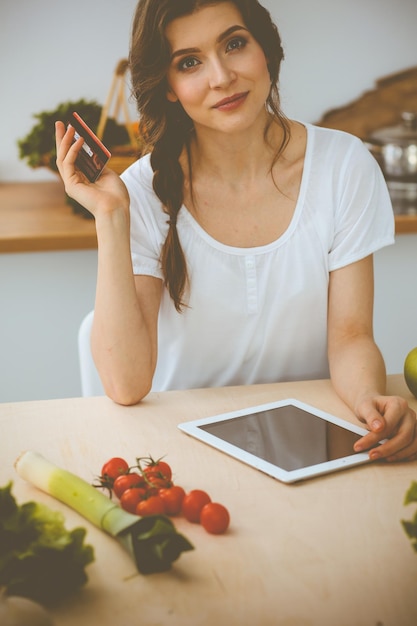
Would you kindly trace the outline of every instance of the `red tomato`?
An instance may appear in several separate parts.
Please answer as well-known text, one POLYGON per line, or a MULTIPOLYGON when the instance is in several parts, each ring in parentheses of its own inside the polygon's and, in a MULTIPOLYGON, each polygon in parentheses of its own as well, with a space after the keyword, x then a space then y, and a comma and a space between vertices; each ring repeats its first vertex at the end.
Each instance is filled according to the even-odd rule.
POLYGON ((206 531, 212 534, 221 534, 225 532, 229 526, 230 520, 230 516, 228 511, 222 504, 211 502, 203 506, 200 515, 200 523, 206 531))
POLYGON ((163 501, 159 495, 153 495, 139 501, 136 507, 136 514, 140 516, 159 515, 165 515, 165 506, 163 501))
POLYGON ((203 507, 211 501, 210 496, 204 491, 195 489, 191 491, 184 496, 182 506, 182 512, 185 518, 189 521, 197 524, 200 520, 200 514, 203 507))
POLYGON ((177 515, 181 512, 183 500, 185 496, 185 492, 183 488, 177 485, 174 485, 168 488, 163 488, 159 490, 158 494, 163 501, 165 506, 165 511, 167 515, 177 515))
POLYGON ((127 473, 129 470, 129 466, 127 462, 122 458, 118 457, 114 457, 107 461, 103 466, 101 472, 102 477, 108 477, 112 479, 116 479, 119 475, 127 473))
POLYGON ((161 460, 156 461, 150 460, 143 469, 144 474, 150 478, 151 476, 153 477, 164 478, 170 480, 172 477, 172 470, 169 464, 161 460))
POLYGON ((134 472, 126 474, 119 475, 114 481, 113 486, 114 493, 120 499, 122 495, 128 488, 135 487, 144 487, 145 481, 142 476, 134 472))
POLYGON ((146 489, 139 487, 132 487, 125 490, 122 494, 120 498, 120 504, 123 509, 131 513, 135 513, 137 505, 146 495, 146 489))
POLYGON ((146 475, 145 480, 148 490, 156 494, 160 489, 164 488, 168 488, 172 486, 172 482, 169 479, 156 476, 152 476, 146 475))

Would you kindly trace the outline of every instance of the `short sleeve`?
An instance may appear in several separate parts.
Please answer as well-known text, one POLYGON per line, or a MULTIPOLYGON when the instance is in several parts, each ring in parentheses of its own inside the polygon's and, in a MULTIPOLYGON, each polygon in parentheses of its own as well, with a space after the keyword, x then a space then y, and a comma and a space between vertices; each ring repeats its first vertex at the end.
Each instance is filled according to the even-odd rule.
POLYGON ((380 167, 369 151, 359 139, 353 137, 349 149, 343 161, 342 170, 338 179, 338 186, 336 192, 336 205, 334 215, 334 236, 329 255, 329 267, 330 271, 334 270, 359 260, 375 252, 379 249, 395 242, 395 225, 392 205, 387 186, 380 167))
POLYGON ((166 223, 167 217, 160 202, 152 188, 152 171, 148 154, 129 167, 121 176, 127 188, 130 198, 130 233, 131 255, 134 274, 138 275, 143 274, 163 279, 163 275, 160 258, 162 245, 165 240, 168 227, 166 223))

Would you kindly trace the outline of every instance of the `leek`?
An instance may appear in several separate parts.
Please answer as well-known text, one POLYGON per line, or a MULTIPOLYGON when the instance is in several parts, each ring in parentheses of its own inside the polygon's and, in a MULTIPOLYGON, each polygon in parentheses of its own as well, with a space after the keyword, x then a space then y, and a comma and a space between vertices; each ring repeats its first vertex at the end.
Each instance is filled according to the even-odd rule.
POLYGON ((20 477, 59 500, 79 513, 93 524, 118 540, 134 559, 138 571, 143 574, 167 571, 183 551, 191 550, 194 548, 187 539, 176 531, 175 527, 169 518, 161 515, 145 517, 140 517, 124 510, 91 485, 76 475, 55 465, 36 452, 27 450, 19 456, 15 463, 16 470, 20 477))

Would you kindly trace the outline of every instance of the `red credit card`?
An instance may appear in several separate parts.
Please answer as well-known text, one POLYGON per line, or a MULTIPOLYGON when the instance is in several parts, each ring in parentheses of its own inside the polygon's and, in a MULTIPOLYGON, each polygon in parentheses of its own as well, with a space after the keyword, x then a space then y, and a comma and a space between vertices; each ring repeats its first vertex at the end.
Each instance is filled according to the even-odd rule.
POLYGON ((87 177, 90 182, 95 182, 102 172, 111 155, 110 151, 106 147, 76 112, 73 112, 70 124, 75 130, 74 141, 81 137, 84 139, 84 143, 80 151, 76 160, 76 165, 83 174, 87 177))

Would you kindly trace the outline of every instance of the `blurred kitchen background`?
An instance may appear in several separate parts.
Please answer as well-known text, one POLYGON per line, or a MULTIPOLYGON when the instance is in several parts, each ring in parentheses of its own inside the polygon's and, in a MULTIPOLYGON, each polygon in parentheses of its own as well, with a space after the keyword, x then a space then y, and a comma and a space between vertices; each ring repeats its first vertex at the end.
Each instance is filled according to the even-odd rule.
MULTIPOLYGON (((0 184, 12 181, 56 181, 56 176, 44 168, 32 170, 18 156, 17 141, 29 132, 34 123, 33 113, 53 109, 61 102, 83 98, 104 104, 117 61, 127 56, 130 26, 137 0, 73 0, 69 3, 56 0, 2 0, 0 4, 0 59, 1 99, 0 184)), ((348 104, 373 88, 380 78, 417 66, 417 46, 416 42, 417 0, 262 0, 279 26, 286 54, 280 79, 282 106, 288 117, 315 123, 328 111, 348 104)), ((44 252, 0 253, 0 402, 76 396, 81 395, 78 364, 77 333, 82 317, 94 307, 96 251, 92 249, 44 252)), ((415 233, 397 235, 396 245, 375 254, 376 292, 375 315, 375 335, 385 357, 389 374, 401 372, 406 353, 417 344, 417 237, 415 233)))

